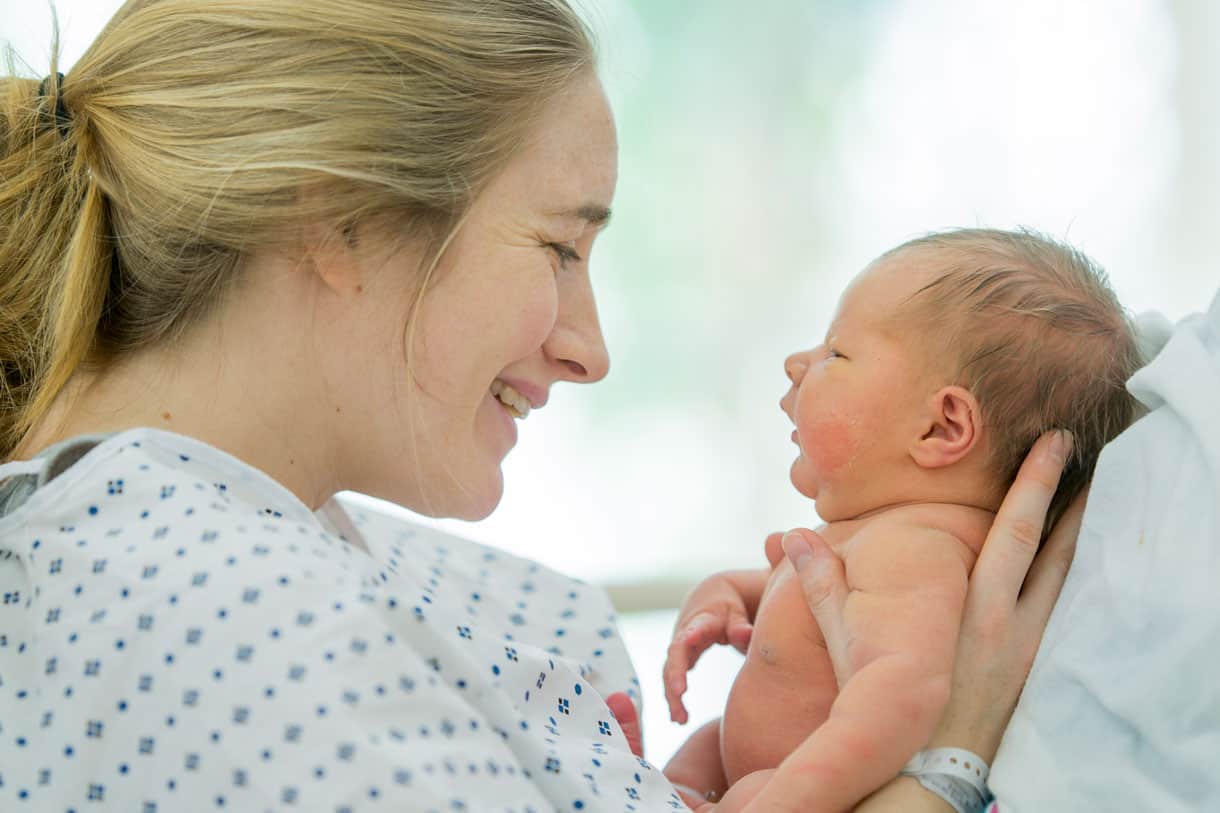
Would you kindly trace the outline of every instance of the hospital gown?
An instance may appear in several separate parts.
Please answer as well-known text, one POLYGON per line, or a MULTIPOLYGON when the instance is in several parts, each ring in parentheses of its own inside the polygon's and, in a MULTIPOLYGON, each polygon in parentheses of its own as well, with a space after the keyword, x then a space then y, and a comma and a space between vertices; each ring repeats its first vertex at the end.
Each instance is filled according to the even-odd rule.
MULTIPOLYGON (((638 686, 605 593, 513 556, 334 499, 316 513, 263 473, 199 441, 159 430, 138 429, 111 436, 0 521, 0 811, 302 810, 317 811, 658 811, 683 809, 661 772, 633 755, 602 697, 621 690, 639 702, 638 686)), ((20 472, 20 463, 0 467, 0 480, 20 472)))

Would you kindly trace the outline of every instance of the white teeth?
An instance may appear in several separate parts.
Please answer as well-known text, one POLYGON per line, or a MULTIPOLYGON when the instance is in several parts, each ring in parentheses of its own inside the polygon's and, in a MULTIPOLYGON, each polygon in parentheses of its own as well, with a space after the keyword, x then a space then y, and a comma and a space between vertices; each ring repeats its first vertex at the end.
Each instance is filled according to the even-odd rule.
POLYGON ((496 379, 491 386, 491 392, 508 410, 516 418, 523 419, 530 413, 531 405, 529 400, 503 381, 496 379))

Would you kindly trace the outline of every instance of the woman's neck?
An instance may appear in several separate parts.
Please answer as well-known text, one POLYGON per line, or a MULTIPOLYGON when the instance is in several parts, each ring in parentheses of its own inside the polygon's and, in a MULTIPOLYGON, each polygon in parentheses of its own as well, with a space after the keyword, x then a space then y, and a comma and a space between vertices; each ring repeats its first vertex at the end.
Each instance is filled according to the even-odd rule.
POLYGON ((294 389, 285 389, 277 374, 277 360, 261 356, 251 370, 251 354, 226 353, 220 335, 212 345, 199 337, 170 351, 141 353, 101 371, 79 371, 55 400, 48 414, 38 421, 16 450, 14 458, 27 459, 57 442, 77 435, 118 432, 137 427, 153 427, 196 438, 253 465, 280 482, 311 508, 317 508, 338 490, 338 482, 321 475, 338 469, 327 464, 326 432, 314 426, 309 395, 300 391, 307 381, 296 380, 294 389), (293 400, 275 397, 284 391, 297 393, 293 400))

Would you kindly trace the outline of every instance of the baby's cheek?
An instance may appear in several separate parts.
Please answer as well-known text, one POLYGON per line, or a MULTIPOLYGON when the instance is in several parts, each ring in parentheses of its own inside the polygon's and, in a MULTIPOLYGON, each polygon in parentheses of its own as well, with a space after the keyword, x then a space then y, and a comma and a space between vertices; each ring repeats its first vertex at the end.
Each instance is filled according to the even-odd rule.
POLYGON ((821 477, 830 477, 847 467, 855 456, 858 445, 853 421, 848 418, 823 419, 812 424, 801 432, 803 451, 821 477))

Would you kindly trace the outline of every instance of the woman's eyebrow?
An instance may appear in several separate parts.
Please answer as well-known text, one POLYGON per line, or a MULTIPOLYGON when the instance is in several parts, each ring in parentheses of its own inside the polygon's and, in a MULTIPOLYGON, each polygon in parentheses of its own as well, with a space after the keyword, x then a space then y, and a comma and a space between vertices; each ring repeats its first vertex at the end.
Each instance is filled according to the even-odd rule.
POLYGON ((603 227, 608 224, 611 216, 611 210, 607 207, 595 204, 585 204, 574 208, 557 211, 552 213, 553 216, 571 219, 578 219, 587 221, 592 227, 603 227))

